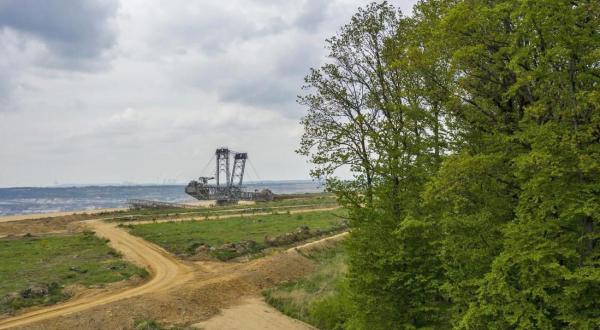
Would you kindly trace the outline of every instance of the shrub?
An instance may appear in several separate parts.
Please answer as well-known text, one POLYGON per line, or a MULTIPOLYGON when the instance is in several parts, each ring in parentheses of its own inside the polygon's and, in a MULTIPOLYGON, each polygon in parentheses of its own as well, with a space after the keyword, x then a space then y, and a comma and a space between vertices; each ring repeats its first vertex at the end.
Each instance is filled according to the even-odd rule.
POLYGON ((350 317, 351 304, 344 293, 340 292, 322 299, 316 302, 310 307, 309 316, 312 321, 311 323, 321 330, 341 330, 346 328, 345 326, 346 322, 350 317))

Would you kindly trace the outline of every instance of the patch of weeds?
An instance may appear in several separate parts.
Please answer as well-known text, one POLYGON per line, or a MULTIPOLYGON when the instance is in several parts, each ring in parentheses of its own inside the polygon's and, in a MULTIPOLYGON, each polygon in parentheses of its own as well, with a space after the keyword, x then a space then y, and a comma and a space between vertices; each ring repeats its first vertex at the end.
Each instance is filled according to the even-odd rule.
POLYGON ((163 330, 164 328, 158 323, 154 320, 134 320, 133 328, 136 330, 163 330))
POLYGON ((82 232, 84 236, 84 238, 88 239, 92 239, 95 238, 95 232, 90 230, 85 230, 82 232))
POLYGON ((120 258, 122 257, 122 253, 119 252, 115 250, 110 250, 108 253, 108 255, 114 258, 120 258))
POLYGON ((58 283, 53 282, 49 284, 37 284, 28 286, 27 288, 7 295, 0 300, 0 312, 2 313, 13 314, 20 309, 37 305, 51 305, 66 299, 70 296, 62 292, 62 288, 58 283))
POLYGON ((345 278, 346 270, 346 256, 340 242, 330 246, 305 252, 303 255, 310 258, 318 263, 317 270, 309 276, 290 282, 282 283, 276 287, 263 291, 266 302, 288 316, 299 319, 315 326, 320 329, 343 329, 352 311, 353 306, 350 301, 345 278))
POLYGON ((154 320, 134 320, 133 329, 136 330, 183 330, 185 329, 175 326, 168 326, 162 325, 156 321, 154 320))
POLYGON ((234 258, 239 256, 238 252, 226 250, 213 250, 215 251, 211 251, 211 255, 221 261, 226 261, 234 258))
POLYGON ((189 242, 187 248, 185 249, 188 255, 189 253, 190 255, 195 253, 197 248, 202 245, 205 245, 205 242, 200 240, 191 240, 193 241, 189 242))

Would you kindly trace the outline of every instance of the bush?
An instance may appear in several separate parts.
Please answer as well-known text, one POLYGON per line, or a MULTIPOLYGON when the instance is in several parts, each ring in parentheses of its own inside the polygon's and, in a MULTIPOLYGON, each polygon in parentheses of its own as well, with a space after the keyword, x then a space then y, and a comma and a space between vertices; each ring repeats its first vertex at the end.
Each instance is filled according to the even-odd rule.
POLYGON ((137 330, 162 330, 163 328, 156 321, 152 320, 135 320, 134 323, 134 329, 137 330))
POLYGON ((322 299, 316 302, 310 307, 309 316, 312 321, 311 323, 321 330, 341 330, 346 328, 345 326, 346 322, 350 317, 351 303, 346 297, 346 293, 341 292, 322 299))
POLYGON ((36 305, 51 305, 68 298, 68 295, 62 292, 62 287, 58 284, 54 282, 48 284, 43 284, 33 285, 19 292, 7 295, 0 300, 0 313, 7 313, 11 314, 22 308, 30 307, 36 305))

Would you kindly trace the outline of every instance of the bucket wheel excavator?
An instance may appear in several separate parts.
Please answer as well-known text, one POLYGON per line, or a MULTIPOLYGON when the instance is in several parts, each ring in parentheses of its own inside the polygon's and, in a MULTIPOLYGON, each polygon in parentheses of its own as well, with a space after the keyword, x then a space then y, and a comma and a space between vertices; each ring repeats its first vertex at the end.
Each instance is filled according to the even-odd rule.
POLYGON ((269 189, 257 190, 250 192, 245 190, 243 183, 244 174, 246 162, 248 159, 248 154, 244 152, 235 152, 225 147, 217 148, 215 153, 216 161, 216 171, 214 176, 203 176, 196 180, 192 180, 184 190, 187 194, 199 200, 216 200, 218 205, 227 204, 234 204, 241 200, 256 201, 268 201, 273 200, 274 195, 269 189), (214 185, 208 182, 214 180, 214 185))

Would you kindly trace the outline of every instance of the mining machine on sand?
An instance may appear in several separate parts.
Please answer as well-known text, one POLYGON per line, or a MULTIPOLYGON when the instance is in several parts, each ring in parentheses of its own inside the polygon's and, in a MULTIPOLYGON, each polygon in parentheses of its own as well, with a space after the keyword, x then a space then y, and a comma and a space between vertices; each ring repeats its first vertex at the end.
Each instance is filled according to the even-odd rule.
POLYGON ((199 200, 216 200, 218 204, 234 204, 241 200, 258 201, 269 201, 273 199, 274 195, 269 189, 257 190, 252 192, 246 191, 243 185, 243 181, 246 162, 248 158, 248 154, 244 152, 234 152, 225 147, 217 148, 215 153, 216 159, 216 171, 214 176, 203 176, 196 180, 192 180, 185 189, 186 193, 199 200), (214 180, 214 185, 208 182, 214 180))

